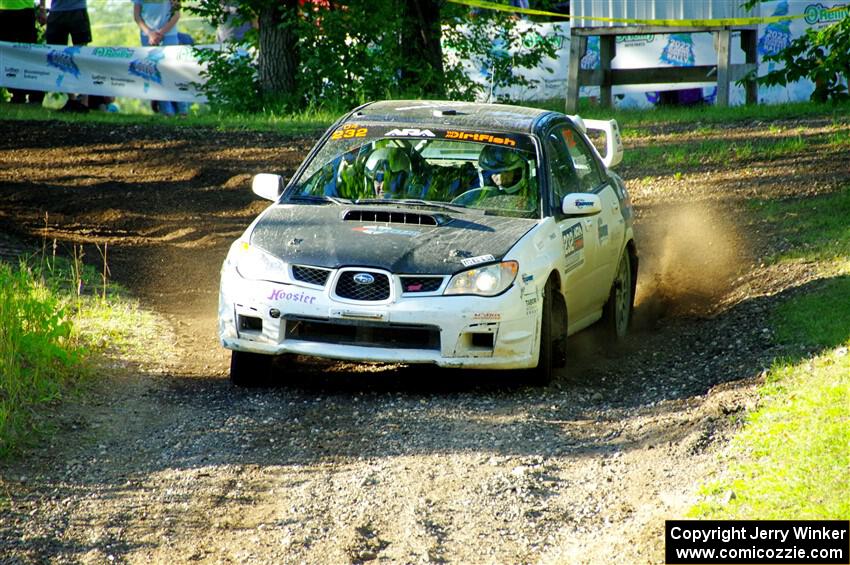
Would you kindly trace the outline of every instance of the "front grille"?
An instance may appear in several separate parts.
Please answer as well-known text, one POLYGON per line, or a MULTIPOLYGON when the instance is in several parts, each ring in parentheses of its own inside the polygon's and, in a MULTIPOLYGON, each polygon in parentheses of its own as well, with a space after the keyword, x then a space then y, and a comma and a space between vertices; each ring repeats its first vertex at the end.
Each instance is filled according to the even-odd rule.
POLYGON ((375 223, 395 223, 433 226, 438 225, 438 218, 433 215, 379 210, 348 210, 343 217, 343 221, 377 222, 375 223))
POLYGON ((329 270, 313 267, 298 265, 292 265, 292 275, 295 280, 319 286, 324 286, 330 273, 329 270))
POLYGON ((333 320, 298 317, 286 317, 285 339, 290 339, 322 343, 403 349, 417 349, 440 350, 440 333, 438 328, 432 326, 401 324, 392 324, 345 320, 333 320))
POLYGON ((443 281, 443 277, 428 277, 406 276, 401 276, 401 282, 402 288, 404 293, 418 293, 433 292, 439 289, 443 281))
POLYGON ((390 288, 389 279, 386 274, 372 272, 346 271, 341 273, 336 285, 336 296, 343 298, 361 301, 379 301, 388 299, 390 295, 390 288), (368 274, 375 280, 370 284, 361 284, 355 281, 355 277, 362 274, 368 274))

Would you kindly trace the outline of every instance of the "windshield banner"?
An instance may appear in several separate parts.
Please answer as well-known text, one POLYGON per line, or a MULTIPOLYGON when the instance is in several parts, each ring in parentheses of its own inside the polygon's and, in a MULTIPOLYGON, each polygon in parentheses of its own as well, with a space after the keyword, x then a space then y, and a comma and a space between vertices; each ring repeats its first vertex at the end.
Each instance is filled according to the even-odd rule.
POLYGON ((520 134, 501 132, 488 132, 459 128, 447 130, 436 128, 416 128, 393 126, 360 125, 347 123, 334 131, 331 135, 331 140, 345 140, 362 138, 365 142, 380 138, 399 138, 433 140, 443 139, 453 141, 466 141, 497 145, 529 151, 534 151, 534 147, 528 136, 520 134))
POLYGON ((0 87, 51 92, 60 92, 117 97, 190 102, 206 102, 206 96, 196 88, 206 80, 199 74, 203 68, 196 58, 190 46, 138 47, 76 47, 0 42, 0 87))

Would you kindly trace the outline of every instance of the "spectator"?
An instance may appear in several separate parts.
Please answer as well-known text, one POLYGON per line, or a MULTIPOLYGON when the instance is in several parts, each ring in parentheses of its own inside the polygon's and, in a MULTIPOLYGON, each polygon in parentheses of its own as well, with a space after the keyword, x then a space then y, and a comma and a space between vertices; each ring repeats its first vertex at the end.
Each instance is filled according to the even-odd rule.
POLYGON ((225 15, 223 20, 218 26, 216 30, 216 40, 218 43, 233 42, 238 42, 242 40, 247 32, 256 27, 256 20, 252 20, 246 17, 239 11, 238 6, 231 1, 223 1, 221 6, 225 15))
MULTIPOLYGON (((180 5, 178 0, 165 0, 161 1, 149 0, 132 0, 134 7, 134 20, 139 27, 142 46, 156 46, 179 45, 179 39, 176 25, 180 17, 180 5)), ((158 101, 157 106, 160 113, 171 117, 177 113, 186 115, 186 107, 185 103, 166 101, 158 101)))
MULTIPOLYGON (((40 0, 39 22, 46 23, 45 38, 47 45, 68 45, 69 38, 74 46, 84 46, 91 42, 92 38, 86 0, 51 0, 49 12, 45 6, 45 0, 40 0)), ((69 112, 87 112, 89 109, 87 96, 78 97, 74 94, 69 94, 68 100, 60 111, 69 112)))
MULTIPOLYGON (((178 32, 178 45, 189 45, 191 46, 195 44, 194 40, 190 34, 178 32)), ((184 115, 188 113, 188 103, 184 102, 174 102, 179 115, 184 115)), ((159 113, 160 103, 157 101, 151 101, 151 107, 155 113, 159 113)))
MULTIPOLYGON (((0 41, 27 43, 37 43, 36 18, 36 12, 33 0, 0 0, 0 41)), ((11 95, 11 103, 28 103, 41 104, 44 97, 44 92, 15 89, 8 89, 11 95)))

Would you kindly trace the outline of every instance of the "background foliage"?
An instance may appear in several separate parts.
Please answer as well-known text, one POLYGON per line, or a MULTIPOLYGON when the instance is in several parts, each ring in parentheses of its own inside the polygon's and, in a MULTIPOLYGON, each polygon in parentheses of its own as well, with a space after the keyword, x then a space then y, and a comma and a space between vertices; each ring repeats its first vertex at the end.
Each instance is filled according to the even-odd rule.
MULTIPOLYGON (((332 3, 333 9, 301 9, 297 26, 299 57, 298 83, 294 98, 299 109, 349 108, 370 100, 389 98, 420 98, 430 90, 453 99, 496 98, 489 95, 498 88, 530 84, 521 71, 540 65, 543 58, 554 55, 554 46, 543 42, 530 46, 523 46, 521 20, 509 14, 489 11, 471 11, 463 6, 443 2, 439 14, 443 43, 442 69, 434 69, 424 57, 410 57, 404 46, 412 40, 405 22, 406 13, 404 0, 346 0, 332 3), (489 83, 485 85, 473 81, 462 65, 467 60, 486 76, 489 83), (402 80, 407 76, 417 76, 419 83, 402 80)), ((258 34, 252 33, 236 46, 246 57, 234 58, 232 51, 218 52, 208 51, 201 56, 210 64, 206 92, 213 105, 222 108, 253 111, 261 108, 264 103, 257 80, 255 53, 258 47, 258 34)), ((222 5, 215 0, 203 0, 188 10, 215 22, 223 20, 222 5)), ((246 20, 254 18, 259 0, 239 2, 246 20)))

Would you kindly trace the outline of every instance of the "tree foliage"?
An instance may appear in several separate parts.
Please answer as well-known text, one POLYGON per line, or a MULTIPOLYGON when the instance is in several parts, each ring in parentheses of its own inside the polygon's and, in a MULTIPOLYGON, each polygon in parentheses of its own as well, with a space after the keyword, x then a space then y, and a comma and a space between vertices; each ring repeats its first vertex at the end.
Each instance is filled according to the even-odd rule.
MULTIPOLYGON (((280 102, 290 109, 313 107, 347 108, 373 99, 394 98, 449 97, 457 99, 471 99, 504 87, 530 84, 523 76, 523 70, 540 64, 543 58, 554 54, 554 46, 544 41, 528 47, 522 44, 524 24, 517 17, 500 12, 481 11, 473 14, 468 8, 438 0, 346 0, 325 2, 307 1, 283 13, 277 1, 270 17, 269 0, 231 0, 245 19, 259 18, 259 32, 247 36, 239 46, 243 53, 256 53, 257 57, 235 57, 233 49, 201 54, 208 64, 206 93, 213 104, 253 111, 280 102), (269 28, 288 33, 291 41, 273 60, 289 57, 289 70, 278 70, 268 73, 263 64, 270 44, 262 40, 269 32, 269 28), (465 62, 486 73, 488 83, 485 87, 469 78, 465 62)), ((199 5, 190 9, 217 24, 225 18, 221 0, 200 0, 199 5)))
MULTIPOLYGON (((816 85, 810 99, 817 102, 848 100, 848 79, 850 79, 850 15, 847 16, 835 23, 819 29, 813 28, 806 29, 805 34, 795 39, 784 49, 778 53, 764 56, 764 61, 782 63, 779 67, 756 79, 760 83, 768 86, 789 84, 801 79, 809 79, 816 85)), ((751 8, 759 2, 768 0, 748 0, 744 7, 751 8)))

